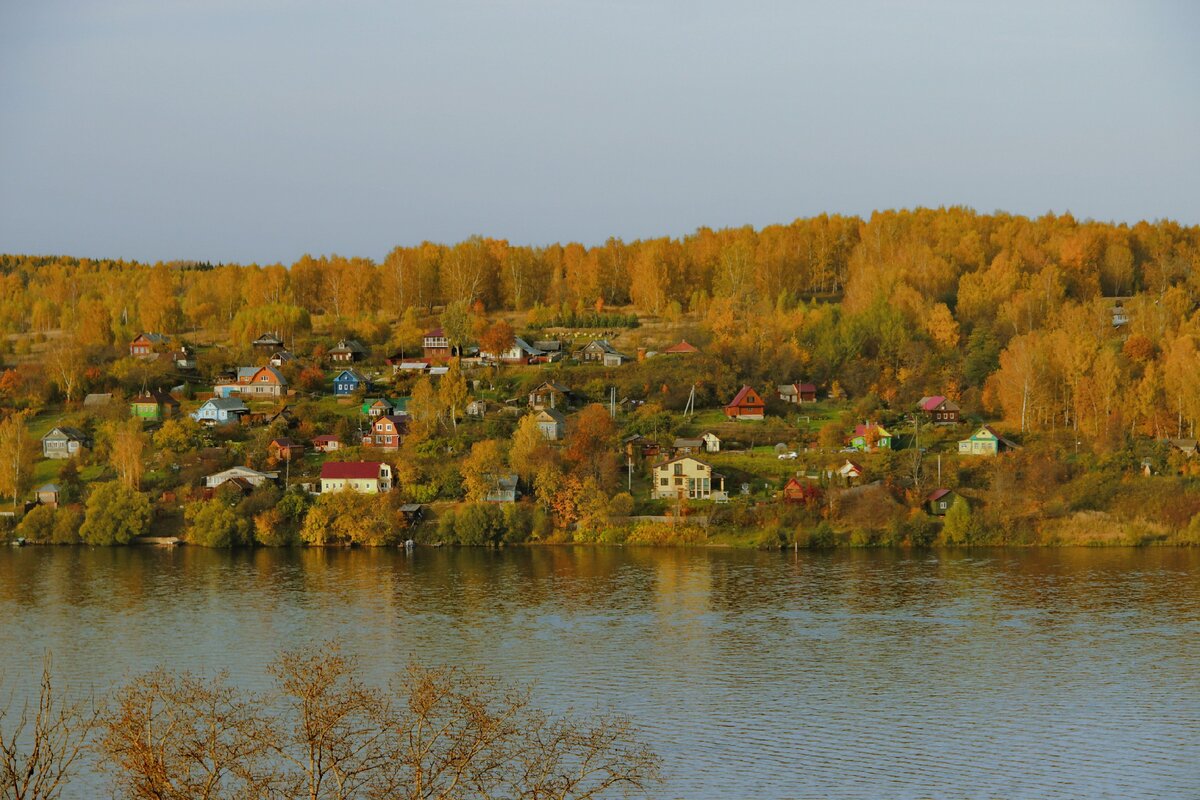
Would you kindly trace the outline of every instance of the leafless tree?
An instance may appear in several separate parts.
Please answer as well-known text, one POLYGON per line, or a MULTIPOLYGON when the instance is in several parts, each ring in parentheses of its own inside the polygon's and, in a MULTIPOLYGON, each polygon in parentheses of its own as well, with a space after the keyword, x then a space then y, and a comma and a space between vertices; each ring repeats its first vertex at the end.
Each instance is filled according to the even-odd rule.
POLYGON ((11 714, 12 698, 0 712, 0 797, 13 800, 53 800, 61 796, 73 775, 76 764, 85 754, 91 735, 95 728, 100 710, 90 699, 73 701, 56 696, 51 677, 51 662, 48 656, 44 663, 37 705, 34 709, 27 703, 15 717, 11 714))

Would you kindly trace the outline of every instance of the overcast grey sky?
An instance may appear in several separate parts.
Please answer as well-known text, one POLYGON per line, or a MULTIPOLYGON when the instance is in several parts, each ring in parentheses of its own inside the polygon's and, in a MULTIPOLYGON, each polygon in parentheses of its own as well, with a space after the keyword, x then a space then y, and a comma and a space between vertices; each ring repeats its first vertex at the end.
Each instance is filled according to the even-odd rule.
POLYGON ((382 257, 394 244, 458 240, 474 233, 534 244, 687 234, 700 226, 764 225, 825 212, 867 214, 875 208, 956 205, 1037 215, 1050 210, 1105 220, 1171 219, 1200 223, 1200 3, 969 3, 958 0, 873 3, 438 0, 434 2, 263 0, 0 0, 0 252, 63 253, 81 256, 289 263, 305 252, 382 257))

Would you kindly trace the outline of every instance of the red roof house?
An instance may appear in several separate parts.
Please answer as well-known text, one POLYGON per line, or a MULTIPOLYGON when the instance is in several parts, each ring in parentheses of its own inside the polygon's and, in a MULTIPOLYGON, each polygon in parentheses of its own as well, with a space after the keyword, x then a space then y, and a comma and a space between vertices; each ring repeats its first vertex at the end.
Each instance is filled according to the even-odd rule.
POLYGON ((689 343, 685 340, 681 340, 680 342, 667 348, 662 352, 665 354, 687 354, 700 353, 699 349, 689 343))
POLYGON ((764 418, 765 404, 761 396, 751 386, 743 386, 734 398, 724 409, 726 416, 732 419, 741 419, 760 420, 764 418))
POLYGON ((928 416, 930 420, 936 424, 953 424, 959 422, 960 406, 942 395, 922 397, 917 407, 928 416))
POLYGON ((790 477, 783 489, 783 502, 805 504, 819 500, 822 493, 820 487, 809 482, 802 481, 795 477, 790 477))

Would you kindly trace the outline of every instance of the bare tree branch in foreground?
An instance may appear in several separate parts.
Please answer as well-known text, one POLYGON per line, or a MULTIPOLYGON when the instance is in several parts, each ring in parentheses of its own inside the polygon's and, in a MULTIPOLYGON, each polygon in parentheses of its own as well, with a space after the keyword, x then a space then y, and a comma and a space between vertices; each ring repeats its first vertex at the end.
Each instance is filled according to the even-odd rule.
POLYGON ((51 659, 47 656, 44 663, 36 709, 31 709, 28 702, 14 718, 11 713, 11 699, 0 711, 0 796, 8 800, 57 800, 68 785, 77 763, 84 754, 100 713, 98 707, 89 700, 70 701, 57 697, 52 684, 51 659))
POLYGON ((269 670, 276 683, 273 692, 258 694, 231 687, 225 675, 205 679, 158 670, 133 680, 115 694, 112 708, 104 715, 98 743, 100 766, 109 776, 116 794, 134 800, 576 800, 645 796, 660 780, 660 761, 624 717, 552 717, 532 707, 529 692, 503 689, 496 681, 458 669, 411 666, 384 690, 364 684, 358 664, 328 644, 281 654, 269 670))

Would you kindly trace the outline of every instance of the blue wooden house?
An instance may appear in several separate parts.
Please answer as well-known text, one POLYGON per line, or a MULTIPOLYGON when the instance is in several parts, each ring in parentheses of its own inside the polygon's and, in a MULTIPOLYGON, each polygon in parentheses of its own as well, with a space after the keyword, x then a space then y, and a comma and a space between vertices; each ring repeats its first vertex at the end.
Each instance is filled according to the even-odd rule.
POLYGON ((354 369, 345 369, 334 378, 333 385, 335 396, 348 396, 353 394, 361 389, 365 391, 369 385, 368 380, 354 369))

